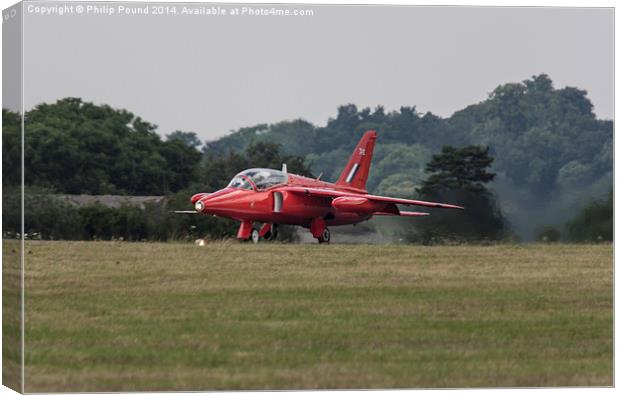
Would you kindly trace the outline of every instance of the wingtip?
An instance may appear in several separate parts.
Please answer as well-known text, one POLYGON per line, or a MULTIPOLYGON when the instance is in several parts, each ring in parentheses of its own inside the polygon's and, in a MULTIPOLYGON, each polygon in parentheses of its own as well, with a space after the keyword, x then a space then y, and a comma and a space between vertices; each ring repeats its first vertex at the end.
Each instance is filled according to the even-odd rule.
POLYGON ((454 209, 464 210, 465 208, 461 206, 448 204, 442 204, 438 207, 454 209))

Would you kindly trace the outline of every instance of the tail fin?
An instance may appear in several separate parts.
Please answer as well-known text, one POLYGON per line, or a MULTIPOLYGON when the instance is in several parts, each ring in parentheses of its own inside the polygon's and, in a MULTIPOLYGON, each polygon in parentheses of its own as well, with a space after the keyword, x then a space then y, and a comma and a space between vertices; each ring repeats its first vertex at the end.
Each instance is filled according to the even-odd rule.
POLYGON ((371 130, 365 133, 353 152, 348 162, 335 185, 350 187, 364 190, 369 173, 376 137, 376 132, 371 130))

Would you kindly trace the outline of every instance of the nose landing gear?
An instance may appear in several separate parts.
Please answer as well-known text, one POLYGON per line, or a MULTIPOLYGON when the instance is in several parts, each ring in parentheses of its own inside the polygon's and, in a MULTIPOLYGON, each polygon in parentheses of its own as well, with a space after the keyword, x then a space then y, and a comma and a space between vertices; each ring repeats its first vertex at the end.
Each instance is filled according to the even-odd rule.
POLYGON ((260 240, 259 230, 255 229, 253 229, 250 235, 250 240, 253 242, 251 243, 257 244, 260 240))
POLYGON ((237 238, 241 241, 250 241, 256 245, 261 239, 270 240, 275 240, 277 236, 278 232, 278 228, 277 224, 268 223, 264 223, 260 229, 253 228, 253 222, 246 220, 241 223, 239 230, 237 234, 237 238))
POLYGON ((241 222, 241 223, 237 233, 237 239, 242 240, 240 241, 247 240, 252 236, 253 230, 253 225, 252 221, 246 220, 245 220, 241 222))

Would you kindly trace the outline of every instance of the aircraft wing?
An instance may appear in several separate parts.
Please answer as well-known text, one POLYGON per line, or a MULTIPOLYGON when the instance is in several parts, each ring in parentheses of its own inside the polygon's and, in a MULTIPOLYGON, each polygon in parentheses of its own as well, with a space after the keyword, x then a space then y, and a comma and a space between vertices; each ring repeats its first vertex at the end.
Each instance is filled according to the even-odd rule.
POLYGON ((427 207, 440 208, 461 209, 465 209, 460 206, 442 203, 433 202, 418 200, 414 200, 395 198, 378 196, 374 195, 363 195, 361 196, 372 201, 376 201, 380 202, 400 204, 405 205, 411 205, 427 207))
POLYGON ((427 216, 431 214, 424 212, 400 211, 396 214, 392 212, 374 212, 373 215, 386 216, 427 216))
POLYGON ((319 196, 329 198, 347 197, 358 198, 363 198, 373 202, 382 203, 389 203, 405 205, 412 205, 425 207, 459 209, 463 209, 463 207, 455 205, 434 202, 387 197, 367 194, 359 194, 324 188, 298 187, 296 186, 288 186, 281 189, 290 192, 303 194, 311 196, 319 196))

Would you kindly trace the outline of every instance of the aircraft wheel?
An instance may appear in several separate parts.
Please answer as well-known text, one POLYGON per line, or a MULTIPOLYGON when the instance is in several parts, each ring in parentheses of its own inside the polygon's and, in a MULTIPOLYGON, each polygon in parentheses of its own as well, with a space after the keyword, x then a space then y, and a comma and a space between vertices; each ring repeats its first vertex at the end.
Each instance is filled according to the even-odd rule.
POLYGON ((252 242, 252 243, 256 244, 260 241, 260 237, 259 232, 257 229, 253 229, 250 235, 250 239, 252 242))
POLYGON ((330 241, 330 232, 328 228, 325 228, 322 233, 320 237, 318 239, 319 243, 329 243, 330 241))

